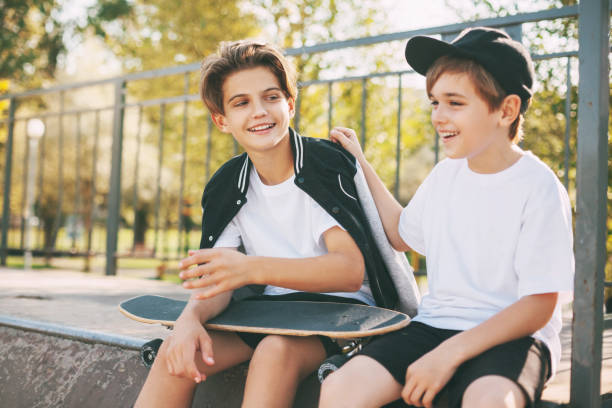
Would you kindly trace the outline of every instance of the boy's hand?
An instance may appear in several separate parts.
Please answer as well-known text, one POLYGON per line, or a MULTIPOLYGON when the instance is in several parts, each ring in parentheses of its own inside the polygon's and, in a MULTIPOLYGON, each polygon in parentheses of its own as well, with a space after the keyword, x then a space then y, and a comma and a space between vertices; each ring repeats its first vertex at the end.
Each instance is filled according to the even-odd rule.
POLYGON ((201 277, 200 279, 196 279, 184 282, 183 287, 190 289, 207 287, 209 289, 199 294, 195 295, 195 299, 205 299, 213 297, 221 293, 235 289, 251 283, 250 271, 247 265, 247 256, 235 250, 226 248, 214 248, 210 249, 202 249, 195 251, 189 251, 189 256, 179 262, 180 278, 184 280, 192 278, 201 277), (195 265, 197 266, 190 269, 189 268, 195 265))
POLYGON ((435 397, 451 378, 458 367, 451 355, 439 346, 414 362, 407 368, 405 385, 402 391, 402 397, 407 404, 422 407, 432 408, 435 397))
POLYGON ((208 334, 200 322, 196 319, 184 319, 177 321, 173 332, 167 339, 167 368, 169 373, 175 376, 193 379, 197 383, 206 380, 206 375, 199 371, 198 367, 194 358, 199 358, 195 351, 200 351, 202 360, 206 365, 214 365, 212 342, 208 334))
POLYGON ((349 128, 339 127, 334 127, 330 132, 329 136, 330 140, 337 143, 341 145, 354 156, 361 164, 365 158, 357 136, 354 130, 349 128))

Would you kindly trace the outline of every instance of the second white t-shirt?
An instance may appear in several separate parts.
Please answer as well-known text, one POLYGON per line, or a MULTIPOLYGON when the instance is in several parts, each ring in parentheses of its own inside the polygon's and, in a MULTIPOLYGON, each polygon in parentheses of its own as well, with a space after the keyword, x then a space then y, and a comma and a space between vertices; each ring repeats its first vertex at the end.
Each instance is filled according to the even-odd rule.
POLYGON ((541 293, 560 292, 560 298, 554 314, 549 323, 532 336, 545 342, 550 351, 553 371, 560 358, 561 350, 559 335, 562 323, 560 305, 572 299, 574 265, 571 209, 567 192, 552 171, 532 153, 526 152, 517 162, 503 171, 493 174, 479 174, 470 170, 466 159, 445 159, 435 167, 400 216, 399 232, 402 238, 411 248, 426 256, 429 292, 423 296, 417 315, 413 320, 444 329, 467 330, 483 322, 524 296, 541 293))
MULTIPOLYGON (((328 251, 323 238, 323 233, 334 226, 343 227, 309 196, 294 184, 295 175, 277 185, 264 185, 256 170, 252 169, 250 173, 249 187, 246 195, 247 201, 223 232, 215 244, 215 247, 238 247, 242 243, 248 255, 288 258, 301 258, 314 257, 326 254, 328 251)), ((354 298, 374 306, 374 300, 368 287, 364 285, 358 292, 338 292, 328 293, 332 295, 354 298)), ((296 292, 295 290, 268 285, 263 294, 276 295, 296 292)))

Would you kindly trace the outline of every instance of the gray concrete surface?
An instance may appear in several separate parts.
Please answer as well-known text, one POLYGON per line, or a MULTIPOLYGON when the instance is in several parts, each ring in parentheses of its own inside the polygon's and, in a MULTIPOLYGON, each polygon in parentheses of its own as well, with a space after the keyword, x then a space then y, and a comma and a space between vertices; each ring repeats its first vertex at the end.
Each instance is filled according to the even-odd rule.
MULTIPOLYGON (((147 370, 140 361, 138 346, 154 338, 165 338, 170 332, 161 326, 143 324, 124 317, 117 309, 118 303, 131 297, 147 294, 157 294, 180 299, 188 299, 188 293, 177 284, 145 279, 126 276, 110 277, 66 271, 43 270, 31 272, 0 267, 0 407, 20 408, 41 407, 89 407, 102 408, 131 407, 146 377, 147 370), (20 324, 26 329, 16 329, 20 324)), ((248 364, 244 364, 211 377, 197 388, 193 406, 200 408, 240 407, 248 364)), ((318 382, 313 374, 302 384, 296 397, 295 408, 315 407, 318 396, 318 382)))
MULTIPOLYGON (((88 344, 74 339, 52 338, 39 333, 0 326, 0 401, 11 401, 10 407, 56 406, 128 406, 136 395, 146 375, 146 369, 140 364, 137 350, 98 344, 88 344), (123 405, 106 404, 108 394, 121 400, 123 405), (19 384, 28 385, 19 395, 19 384)), ((125 299, 144 294, 157 294, 185 300, 189 294, 178 285, 144 278, 154 275, 154 271, 122 272, 116 277, 67 271, 45 270, 26 272, 14 269, 0 268, 0 315, 58 325, 110 336, 121 336, 143 342, 159 337, 165 338, 170 331, 160 326, 142 324, 128 319, 118 312, 117 304, 125 299)), ((202 384, 195 395, 200 407, 230 407, 239 405, 246 364, 202 384)), ((567 308, 564 318, 562 337, 564 352, 557 376, 546 386, 543 399, 563 404, 569 401, 571 340, 571 317, 567 308)), ((612 392, 612 331, 605 331, 604 336, 602 394, 612 392)), ((309 382, 301 391, 295 406, 313 406, 317 387, 315 379, 310 377, 309 382)))

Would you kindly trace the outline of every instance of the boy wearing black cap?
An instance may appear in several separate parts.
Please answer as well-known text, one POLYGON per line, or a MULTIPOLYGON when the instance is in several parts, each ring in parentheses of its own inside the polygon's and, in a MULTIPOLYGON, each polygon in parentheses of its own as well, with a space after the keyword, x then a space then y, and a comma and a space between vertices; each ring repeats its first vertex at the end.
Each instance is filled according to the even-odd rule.
POLYGON ((405 209, 392 197, 365 158, 353 130, 336 127, 329 136, 354 154, 363 168, 389 240, 396 249, 406 251, 412 249, 426 256, 429 292, 422 298, 417 315, 406 329, 373 340, 360 354, 327 378, 322 387, 321 407, 358 407, 381 406, 400 398, 415 406, 514 407, 534 406, 560 359, 561 304, 571 300, 574 268, 571 210, 567 193, 553 172, 531 152, 521 150, 517 144, 521 137, 521 121, 531 99, 534 73, 530 56, 520 43, 514 41, 502 31, 482 27, 465 30, 452 44, 422 36, 409 39, 405 55, 408 62, 416 71, 426 76, 428 93, 432 106, 432 122, 442 142, 447 158, 436 165, 405 209))

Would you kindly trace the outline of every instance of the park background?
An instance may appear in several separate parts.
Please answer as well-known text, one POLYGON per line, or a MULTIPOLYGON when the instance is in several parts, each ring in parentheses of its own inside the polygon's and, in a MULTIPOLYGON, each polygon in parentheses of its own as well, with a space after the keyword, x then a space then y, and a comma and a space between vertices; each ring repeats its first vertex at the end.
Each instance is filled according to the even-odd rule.
MULTIPOLYGON (((6 1, 2 11, 0 92, 11 93, 74 82, 87 81, 197 62, 215 50, 219 42, 247 38, 259 38, 289 49, 463 21, 504 16, 575 4, 572 0, 507 1, 503 0, 449 1, 267 0, 245 1, 226 0, 152 1, 130 0, 71 0, 6 1)), ((138 103, 185 94, 198 94, 198 71, 128 83, 124 124, 120 222, 117 245, 118 268, 166 268, 199 243, 200 199, 205 182, 224 161, 241 151, 229 135, 222 134, 209 124, 208 113, 199 100, 153 105, 138 103)), ((33 96, 19 102, 19 115, 32 117, 41 112, 78 112, 44 119, 45 130, 37 158, 38 169, 32 201, 34 232, 26 244, 28 166, 27 120, 16 122, 13 154, 15 165, 11 175, 9 248, 15 248, 7 262, 9 266, 23 265, 23 250, 30 248, 35 252, 34 267, 62 266, 88 270, 103 267, 104 262, 112 132, 112 111, 94 109, 113 104, 113 87, 101 86, 33 96)), ((423 90, 424 79, 415 74, 401 76, 401 106, 398 114, 398 85, 396 77, 370 77, 365 80, 323 82, 327 79, 356 78, 374 73, 408 71, 403 56, 404 41, 292 56, 301 83, 299 129, 303 135, 326 138, 331 125, 352 126, 365 142, 365 152, 389 188, 404 205, 436 161, 442 158, 429 117, 429 104, 423 90)), ((577 60, 549 59, 535 62, 538 78, 533 104, 526 115, 524 149, 533 151, 551 167, 568 189, 574 204, 576 166, 577 60), (568 74, 574 79, 568 94, 566 78, 568 74), (566 120, 571 122, 566 135, 566 120)), ((561 53, 577 48, 577 19, 571 18, 523 24, 522 40, 533 54, 561 53)), ((4 183, 9 100, 2 100, 0 110, 0 182, 4 183)), ((612 278, 611 262, 606 263, 607 278, 612 278)), ((608 195, 612 193, 608 177, 608 195)))

